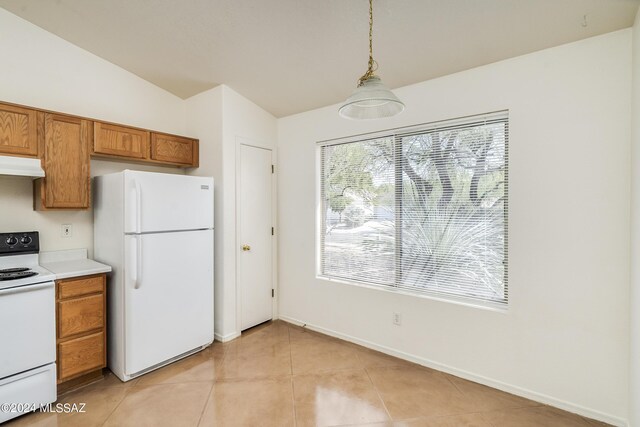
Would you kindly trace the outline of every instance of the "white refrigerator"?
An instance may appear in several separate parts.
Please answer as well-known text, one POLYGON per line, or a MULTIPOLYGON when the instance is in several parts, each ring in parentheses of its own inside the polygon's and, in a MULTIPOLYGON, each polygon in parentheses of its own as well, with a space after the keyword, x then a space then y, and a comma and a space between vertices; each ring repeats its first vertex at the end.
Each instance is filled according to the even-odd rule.
POLYGON ((213 178, 125 170, 122 172, 94 177, 94 256, 96 260, 111 265, 113 270, 108 282, 108 366, 122 381, 126 381, 196 352, 211 344, 214 338, 213 222, 213 178))

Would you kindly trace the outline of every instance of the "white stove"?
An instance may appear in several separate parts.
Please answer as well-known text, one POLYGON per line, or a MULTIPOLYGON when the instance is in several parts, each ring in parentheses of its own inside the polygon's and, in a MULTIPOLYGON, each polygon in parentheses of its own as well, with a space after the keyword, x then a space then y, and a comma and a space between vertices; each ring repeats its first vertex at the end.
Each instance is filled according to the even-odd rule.
POLYGON ((32 411, 56 400, 55 295, 54 274, 38 265, 39 237, 38 232, 23 232, 19 233, 0 233, 0 326, 0 396, 0 423, 32 411))
POLYGON ((0 256, 0 289, 10 288, 55 280, 55 275, 38 265, 38 253, 34 254, 7 256, 0 256))

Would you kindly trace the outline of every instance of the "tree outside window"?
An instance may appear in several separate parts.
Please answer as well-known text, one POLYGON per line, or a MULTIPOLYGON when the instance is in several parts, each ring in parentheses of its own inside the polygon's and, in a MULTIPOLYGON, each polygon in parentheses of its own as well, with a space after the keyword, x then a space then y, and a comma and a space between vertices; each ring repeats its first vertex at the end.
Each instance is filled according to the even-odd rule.
POLYGON ((321 275, 341 279, 399 288, 410 291, 450 295, 503 303, 507 301, 507 160, 508 125, 506 113, 496 117, 472 118, 467 121, 396 132, 386 137, 321 146, 323 216, 321 234, 321 275))

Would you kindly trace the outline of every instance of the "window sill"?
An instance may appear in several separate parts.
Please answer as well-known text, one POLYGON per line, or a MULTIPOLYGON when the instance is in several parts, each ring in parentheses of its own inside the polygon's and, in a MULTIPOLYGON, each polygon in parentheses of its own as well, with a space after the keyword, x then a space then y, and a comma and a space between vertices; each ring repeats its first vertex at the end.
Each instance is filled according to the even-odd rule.
POLYGON ((316 275, 316 279, 344 285, 355 286, 394 294, 398 294, 411 297, 425 299, 433 301, 448 303, 504 314, 509 313, 509 305, 495 302, 477 300, 460 296, 446 295, 439 295, 426 292, 424 293, 411 292, 404 289, 395 288, 390 286, 378 285, 374 285, 363 282, 359 282, 354 280, 341 279, 320 275, 316 275))

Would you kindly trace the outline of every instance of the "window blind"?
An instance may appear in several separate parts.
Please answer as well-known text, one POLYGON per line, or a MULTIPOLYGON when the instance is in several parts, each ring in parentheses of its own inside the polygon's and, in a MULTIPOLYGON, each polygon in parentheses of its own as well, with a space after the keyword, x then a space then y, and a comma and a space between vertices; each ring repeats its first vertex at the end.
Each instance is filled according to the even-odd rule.
POLYGON ((394 130, 384 134, 324 142, 320 147, 320 185, 321 201, 319 274, 327 277, 404 290, 409 292, 468 298, 505 304, 508 299, 507 275, 508 161, 508 112, 500 112, 394 130))

